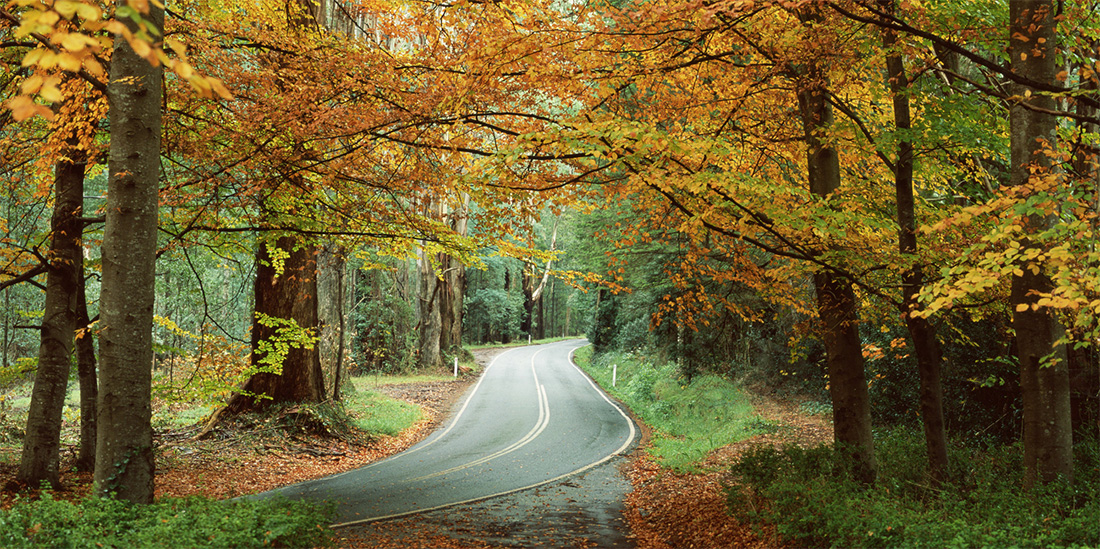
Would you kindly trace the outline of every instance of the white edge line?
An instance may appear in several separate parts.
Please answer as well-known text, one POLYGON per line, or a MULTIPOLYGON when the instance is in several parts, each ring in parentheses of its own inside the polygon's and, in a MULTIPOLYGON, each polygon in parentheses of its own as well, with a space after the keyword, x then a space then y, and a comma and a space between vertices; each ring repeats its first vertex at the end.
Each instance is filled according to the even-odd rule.
POLYGON ((437 435, 432 438, 427 439, 421 444, 360 467, 321 478, 304 481, 274 489, 269 491, 275 492, 281 489, 326 479, 336 478, 377 466, 387 462, 419 451, 433 444, 452 430, 477 392, 486 375, 500 357, 513 349, 508 349, 493 358, 489 365, 483 370, 477 382, 469 393, 458 412, 454 415, 445 429, 437 434, 433 433, 428 436, 437 435))
POLYGON ((633 441, 636 435, 634 423, 625 412, 608 397, 573 361, 573 354, 576 349, 572 349, 569 354, 569 359, 573 367, 583 374, 597 392, 623 416, 630 428, 630 435, 625 443, 617 450, 597 461, 575 470, 541 482, 493 494, 456 502, 448 503, 436 506, 383 516, 340 523, 331 524, 330 528, 340 528, 394 519, 438 510, 455 506, 478 502, 515 493, 549 484, 570 476, 575 475, 602 464, 623 452, 633 441))

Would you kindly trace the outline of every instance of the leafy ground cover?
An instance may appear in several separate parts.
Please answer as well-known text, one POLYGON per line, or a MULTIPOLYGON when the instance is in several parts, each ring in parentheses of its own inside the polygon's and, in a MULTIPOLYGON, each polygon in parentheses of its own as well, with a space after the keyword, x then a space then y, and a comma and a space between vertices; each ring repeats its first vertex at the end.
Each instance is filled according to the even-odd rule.
POLYGON ((661 465, 679 472, 694 472, 702 460, 714 450, 759 434, 775 431, 778 427, 775 422, 756 416, 749 396, 732 382, 714 375, 703 375, 688 379, 679 375, 676 364, 657 364, 641 356, 623 353, 604 353, 593 359, 591 347, 584 347, 575 354, 576 362, 610 394, 624 403, 648 425, 653 428, 650 452, 661 465))
MULTIPOLYGON (((62 491, 42 493, 13 484, 20 449, 18 437, 10 437, 0 445, 0 507, 0 547, 157 547, 161 546, 216 547, 312 547, 335 535, 327 529, 326 507, 292 502, 256 503, 218 501, 352 469, 399 451, 415 443, 444 418, 451 402, 463 392, 474 377, 413 376, 380 385, 375 378, 353 378, 345 409, 326 404, 281 407, 264 414, 225 419, 203 439, 196 436, 204 429, 200 415, 186 425, 165 416, 156 422, 157 504, 141 508, 89 497, 92 475, 74 471, 65 464, 75 459, 76 418, 66 421, 66 454, 63 458, 62 491)), ((25 420, 16 406, 7 408, 5 431, 19 429, 18 423, 25 420)), ((179 417, 179 405, 163 405, 157 408, 166 416, 179 417)))
POLYGON ((881 471, 874 487, 857 486, 842 476, 843 458, 830 447, 756 447, 745 453, 730 469, 737 483, 728 489, 730 508, 743 521, 773 526, 781 537, 794 545, 822 547, 1100 547, 1100 485, 1097 474, 1100 453, 1095 436, 1083 436, 1075 448, 1079 474, 1073 485, 1057 482, 1026 492, 1022 490, 1021 448, 1017 445, 979 447, 958 443, 952 447, 953 478, 941 486, 934 486, 924 477, 924 452, 922 435, 912 430, 898 429, 883 433, 878 442, 881 471))

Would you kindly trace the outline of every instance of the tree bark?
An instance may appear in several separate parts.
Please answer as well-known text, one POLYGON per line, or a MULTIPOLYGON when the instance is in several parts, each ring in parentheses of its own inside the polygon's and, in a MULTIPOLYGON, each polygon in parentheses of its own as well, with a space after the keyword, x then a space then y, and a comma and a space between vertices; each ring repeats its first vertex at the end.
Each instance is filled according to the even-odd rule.
MULTIPOLYGON (((294 237, 285 236, 272 243, 262 243, 258 249, 254 297, 255 316, 253 321, 251 343, 251 362, 253 367, 261 368, 265 357, 260 348, 260 343, 278 338, 277 330, 260 322, 262 316, 293 321, 301 328, 311 330, 316 334, 318 327, 317 290, 317 248, 310 244, 299 244, 294 237), (282 273, 278 272, 274 258, 282 255, 282 273), (273 255, 271 248, 280 250, 273 255)), ((279 372, 259 372, 250 377, 240 393, 233 396, 226 407, 226 412, 232 414, 261 410, 273 404, 292 402, 319 402, 325 400, 325 388, 318 344, 307 346, 291 346, 283 360, 279 372), (269 398, 261 398, 253 395, 265 395, 269 398)))
MULTIPOLYGON (((450 255, 441 257, 443 279, 441 317, 442 326, 441 341, 441 349, 447 351, 461 347, 463 334, 463 315, 466 286, 466 269, 460 260, 450 255)), ((469 196, 466 195, 462 206, 451 214, 451 227, 455 234, 461 236, 466 236, 468 232, 468 220, 469 196)))
POLYGON ((442 328, 442 320, 440 312, 440 282, 433 267, 428 253, 421 251, 418 264, 419 268, 419 290, 418 294, 419 306, 419 346, 418 367, 432 369, 442 367, 442 357, 440 348, 442 328))
MULTIPOLYGON (((154 302, 154 275, 157 228, 162 82, 162 70, 136 55, 124 37, 116 37, 108 88, 111 133, 106 218, 102 250, 102 285, 100 302, 102 329, 100 340, 101 357, 95 478, 96 493, 113 494, 120 499, 136 503, 151 503, 154 490, 154 465, 151 420, 152 319, 154 302)), ((163 9, 151 3, 147 18, 157 30, 163 29, 163 9)), ((124 23, 136 29, 135 23, 127 19, 124 23)))
MULTIPOLYGON (((930 475, 933 483, 938 484, 945 480, 949 467, 941 379, 943 353, 934 326, 923 317, 912 315, 920 309, 917 297, 923 288, 924 276, 916 257, 918 248, 913 179, 913 146, 907 137, 898 140, 895 168, 895 186, 899 232, 898 243, 902 261, 913 261, 901 274, 902 298, 901 311, 912 342, 917 363, 920 383, 920 406, 930 475)), ((883 28, 883 45, 887 51, 886 62, 887 75, 891 91, 896 129, 902 132, 912 129, 907 76, 898 46, 896 32, 888 28, 883 28)), ((895 8, 895 0, 880 0, 880 4, 891 13, 895 8)))
POLYGON ((318 315, 320 322, 320 337, 318 343, 322 370, 324 374, 326 394, 332 395, 333 400, 340 400, 341 371, 344 355, 344 343, 346 336, 345 307, 345 279, 346 261, 343 256, 343 250, 339 249, 331 251, 326 247, 322 247, 318 263, 318 315))
MULTIPOLYGON (((878 474, 870 419, 870 402, 858 329, 858 306, 851 283, 828 269, 814 275, 814 281, 826 355, 830 394, 833 407, 834 439, 851 464, 850 474, 857 482, 872 483, 878 474)), ((832 125, 833 117, 827 98, 827 79, 812 65, 810 73, 799 82, 798 98, 807 146, 807 171, 811 193, 820 197, 827 197, 838 190, 841 180, 838 152, 818 137, 821 131, 832 125)))
POLYGON ((93 332, 87 306, 86 282, 82 271, 80 280, 76 306, 78 333, 75 340, 80 397, 81 420, 80 425, 80 445, 78 457, 75 466, 79 472, 94 472, 96 450, 97 425, 96 421, 97 413, 98 386, 96 368, 96 356, 93 332))
POLYGON ((51 221, 52 235, 37 369, 32 391, 17 481, 35 487, 45 481, 55 489, 60 489, 59 466, 60 432, 73 355, 74 337, 77 320, 76 303, 82 270, 81 240, 83 225, 80 220, 83 200, 83 183, 86 165, 85 154, 70 140, 71 145, 56 166, 55 181, 55 203, 51 221))
MULTIPOLYGON (((1032 260, 1020 266, 1020 274, 1012 276, 1011 301, 1014 312, 1013 325, 1021 371, 1021 387, 1023 403, 1025 487, 1046 483, 1061 477, 1072 480, 1073 470, 1071 406, 1066 348, 1059 341, 1066 333, 1049 308, 1032 308, 1041 293, 1051 292, 1053 284, 1040 261, 1032 260)), ((1011 65, 1013 71, 1033 81, 1057 85, 1055 8, 1053 0, 1009 0, 1010 18, 1009 25, 1011 65)), ((1044 150, 1054 146, 1056 121, 1054 116, 1027 108, 1023 102, 1010 107, 1011 170, 1010 185, 1024 188, 1032 183, 1032 178, 1050 175, 1053 169, 1052 162, 1044 150)), ((1057 221, 1047 216, 1032 214, 1025 218, 1023 248, 1041 246, 1025 237, 1042 231, 1057 221)), ((1056 107, 1054 99, 1017 84, 1012 92, 1034 107, 1051 110, 1056 107)))

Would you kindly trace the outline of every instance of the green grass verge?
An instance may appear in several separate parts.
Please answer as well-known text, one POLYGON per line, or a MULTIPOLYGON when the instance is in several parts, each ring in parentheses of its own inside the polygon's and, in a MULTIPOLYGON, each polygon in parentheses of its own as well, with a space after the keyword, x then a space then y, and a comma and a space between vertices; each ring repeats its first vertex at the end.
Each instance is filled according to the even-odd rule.
POLYGON ((395 436, 413 425, 422 418, 421 409, 415 405, 389 397, 372 389, 381 385, 399 383, 410 383, 443 379, 438 376, 414 376, 390 377, 365 376, 350 378, 355 390, 346 392, 344 405, 354 426, 371 434, 395 436))
POLYGON ((259 501, 240 500, 220 501, 198 498, 165 500, 149 505, 135 505, 111 499, 93 497, 76 503, 51 499, 48 493, 36 501, 18 501, 10 510, 0 511, 0 547, 12 549, 47 547, 58 549, 73 548, 189 548, 320 547, 330 544, 331 535, 327 527, 333 515, 333 505, 275 499, 259 501))
POLYGON ((757 418, 747 396, 731 382, 716 376, 698 376, 689 382, 680 376, 674 364, 655 364, 640 356, 616 353, 592 356, 592 346, 578 349, 574 357, 577 363, 610 394, 623 402, 655 431, 650 452, 661 464, 678 471, 687 472, 697 470, 698 464, 710 451, 763 432, 774 431, 776 427, 757 418), (613 376, 617 371, 617 378, 613 387, 613 376))

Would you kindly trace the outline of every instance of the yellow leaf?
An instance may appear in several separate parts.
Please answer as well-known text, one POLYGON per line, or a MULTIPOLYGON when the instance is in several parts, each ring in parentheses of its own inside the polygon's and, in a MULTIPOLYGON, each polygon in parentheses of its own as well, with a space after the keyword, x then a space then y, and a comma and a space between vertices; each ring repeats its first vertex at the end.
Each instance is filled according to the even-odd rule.
POLYGON ((53 7, 56 12, 67 19, 71 19, 76 13, 76 7, 79 2, 75 2, 63 0, 56 1, 53 7))
POLYGON ((32 95, 38 91, 43 83, 43 79, 39 74, 34 74, 24 81, 21 86, 21 93, 27 95, 32 95))
POLYGON ((53 103, 62 101, 63 95, 61 91, 54 84, 45 84, 39 92, 40 97, 49 102, 53 103))
POLYGON ((97 7, 83 3, 79 3, 76 12, 81 18, 87 21, 96 20, 101 19, 102 13, 97 7))
POLYGON ((39 48, 30 51, 25 55, 21 63, 22 67, 28 67, 39 63, 47 51, 47 50, 39 48))
POLYGON ((188 63, 184 62, 177 62, 174 67, 175 72, 182 78, 190 80, 195 74, 194 70, 188 63))
POLYGON ((69 33, 61 40, 61 44, 64 48, 74 52, 80 51, 86 48, 98 49, 99 43, 97 40, 89 36, 79 33, 69 33))
POLYGON ((1015 309, 1016 312, 1025 312, 1029 309, 1029 305, 1025 303, 1021 303, 1016 306, 1015 309))
POLYGON ((40 60, 38 62, 39 66, 45 69, 51 69, 57 66, 58 62, 57 58, 57 54, 48 51, 43 53, 40 60))
POLYGON ((57 65, 64 70, 71 72, 78 72, 81 67, 81 59, 74 55, 69 53, 62 53, 57 55, 57 65))
POLYGON ((212 77, 207 78, 212 90, 222 98, 228 100, 234 99, 231 93, 224 85, 220 79, 212 77))
POLYGON ((186 49, 185 45, 178 40, 171 37, 165 39, 164 43, 177 55, 181 57, 186 54, 186 49))
POLYGON ((103 66, 93 57, 87 57, 84 61, 84 66, 91 75, 102 78, 106 78, 106 73, 103 66))
POLYGON ((147 59, 152 50, 151 46, 147 41, 139 39, 130 40, 130 44, 136 55, 147 59))

